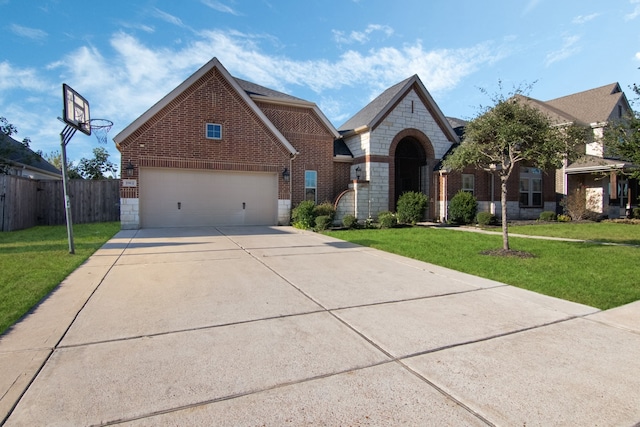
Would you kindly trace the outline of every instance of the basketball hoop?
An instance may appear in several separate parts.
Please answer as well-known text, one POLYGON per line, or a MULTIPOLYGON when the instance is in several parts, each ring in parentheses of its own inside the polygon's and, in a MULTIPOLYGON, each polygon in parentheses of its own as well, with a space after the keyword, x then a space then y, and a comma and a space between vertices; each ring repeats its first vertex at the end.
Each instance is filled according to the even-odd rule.
POLYGON ((99 143, 103 144, 107 144, 107 135, 113 125, 112 121, 105 119, 90 119, 90 126, 91 132, 95 135, 99 143))

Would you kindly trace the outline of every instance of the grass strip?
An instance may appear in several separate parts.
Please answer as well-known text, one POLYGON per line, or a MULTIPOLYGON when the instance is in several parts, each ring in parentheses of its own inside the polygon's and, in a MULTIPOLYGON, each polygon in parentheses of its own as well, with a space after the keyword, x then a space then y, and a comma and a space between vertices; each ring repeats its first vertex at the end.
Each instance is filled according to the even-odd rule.
POLYGON ((640 276, 637 269, 640 264, 640 249, 635 247, 552 241, 510 237, 511 249, 532 253, 534 258, 501 257, 482 255, 481 252, 501 248, 501 236, 490 235, 452 230, 414 227, 410 228, 330 231, 327 235, 351 242, 427 262, 548 295, 603 309, 617 307, 640 299, 640 276))
POLYGON ((120 230, 120 222, 81 224, 74 225, 75 254, 69 254, 66 226, 39 226, 23 230, 0 233, 0 296, 0 334, 17 321, 48 294, 73 271, 120 230))

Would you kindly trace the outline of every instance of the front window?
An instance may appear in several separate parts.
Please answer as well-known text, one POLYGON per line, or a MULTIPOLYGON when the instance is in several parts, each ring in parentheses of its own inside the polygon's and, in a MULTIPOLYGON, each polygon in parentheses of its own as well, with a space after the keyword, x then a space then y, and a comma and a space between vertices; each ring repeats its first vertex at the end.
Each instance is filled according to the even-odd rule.
POLYGON ((214 139, 218 140, 222 138, 222 125, 218 124, 207 123, 206 126, 206 138, 209 139, 214 139))
POLYGON ((520 171, 520 206, 525 207, 540 207, 543 205, 542 190, 542 172, 539 168, 523 167, 520 171))
POLYGON ((462 174, 462 191, 468 192, 472 194, 473 195, 474 194, 475 180, 475 176, 472 174, 462 174))
POLYGON ((310 200, 317 204, 317 171, 313 171, 307 170, 309 171, 305 171, 305 200, 310 200))

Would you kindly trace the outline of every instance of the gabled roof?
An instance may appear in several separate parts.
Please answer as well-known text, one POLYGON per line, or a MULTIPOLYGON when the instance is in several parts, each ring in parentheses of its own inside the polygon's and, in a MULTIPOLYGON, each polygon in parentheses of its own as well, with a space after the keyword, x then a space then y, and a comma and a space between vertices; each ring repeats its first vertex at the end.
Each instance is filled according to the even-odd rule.
POLYGON ((284 101, 295 101, 303 103, 311 104, 310 102, 290 95, 285 93, 279 92, 269 88, 235 77, 234 78, 241 88, 250 96, 255 96, 276 99, 280 99, 284 101))
POLYGON ((612 83, 607 85, 544 102, 548 105, 562 111, 575 117, 581 121, 587 124, 605 122, 613 118, 613 114, 617 114, 616 107, 621 100, 625 108, 629 108, 628 102, 618 83, 612 83))
POLYGON ((255 101, 287 105, 313 109, 315 113, 334 137, 335 138, 339 138, 340 134, 317 106, 315 103, 264 87, 259 85, 239 78, 235 78, 236 81, 241 88, 255 101))
POLYGON ((38 154, 33 151, 20 142, 5 134, 0 131, 0 155, 6 155, 5 161, 10 163, 22 165, 30 169, 39 171, 49 175, 61 176, 61 171, 45 160, 38 154))
POLYGON ((513 98, 521 101, 536 109, 546 115, 550 119, 552 123, 556 124, 579 123, 587 124, 588 123, 563 111, 547 103, 525 96, 516 93, 513 98))
POLYGON ((276 137, 287 149, 292 154, 297 154, 297 151, 265 115, 241 86, 237 80, 231 76, 227 70, 222 65, 215 57, 203 66, 129 125, 113 138, 117 147, 129 136, 161 110, 175 99, 199 79, 215 67, 229 83, 237 93, 249 106, 253 111, 265 124, 276 137))
POLYGON ((341 132, 344 132, 357 129, 364 126, 370 126, 378 114, 386 108, 391 102, 393 100, 398 97, 407 84, 415 75, 394 85, 387 89, 363 108, 346 122, 337 129, 341 132))
POLYGON ((417 75, 412 76, 390 87, 372 101, 341 126, 339 127, 339 131, 343 134, 351 132, 358 132, 359 129, 374 129, 391 111, 397 104, 412 88, 415 89, 438 124, 449 140, 456 142, 459 140, 451 125, 433 99, 417 75))

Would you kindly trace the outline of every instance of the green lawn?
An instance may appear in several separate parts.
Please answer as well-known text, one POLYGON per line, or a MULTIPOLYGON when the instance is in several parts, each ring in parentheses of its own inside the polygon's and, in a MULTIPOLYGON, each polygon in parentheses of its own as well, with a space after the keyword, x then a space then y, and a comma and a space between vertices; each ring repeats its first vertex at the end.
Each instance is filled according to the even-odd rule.
MULTIPOLYGON (((601 245, 589 243, 577 243, 510 237, 511 249, 532 253, 534 258, 495 257, 481 254, 482 251, 501 248, 501 236, 451 230, 415 227, 410 228, 331 231, 326 234, 340 239, 394 253, 564 299, 604 309, 620 306, 640 299, 640 248, 634 247, 601 245)), ((630 235, 638 230, 637 226, 620 224, 619 226, 630 235)), ((557 227, 558 235, 563 235, 562 227, 557 227)))
MULTIPOLYGON (((517 226, 509 226, 509 231, 513 233, 529 235, 562 237, 567 238, 580 239, 603 242, 611 242, 629 244, 640 245, 640 225, 634 225, 609 222, 602 222, 598 223, 592 222, 570 222, 568 223, 544 223, 531 225, 517 226)), ((495 231, 500 231, 498 227, 495 231)))
POLYGON ((40 226, 18 231, 0 233, 0 296, 0 333, 2 333, 26 313, 101 246, 120 230, 120 222, 85 224, 74 225, 75 255, 69 254, 66 226, 40 226))

